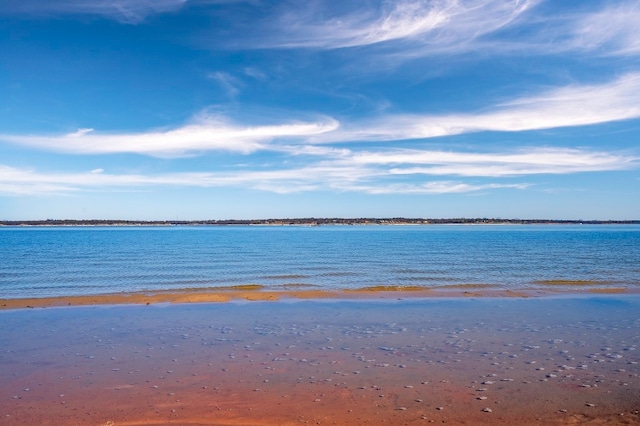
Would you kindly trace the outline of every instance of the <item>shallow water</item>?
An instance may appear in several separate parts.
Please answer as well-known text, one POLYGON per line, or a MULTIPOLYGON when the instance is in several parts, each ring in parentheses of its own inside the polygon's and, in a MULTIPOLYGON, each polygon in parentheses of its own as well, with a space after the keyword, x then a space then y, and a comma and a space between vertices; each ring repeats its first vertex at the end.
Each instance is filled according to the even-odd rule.
POLYGON ((61 424, 126 425, 177 424, 422 424, 431 422, 453 424, 637 424, 640 420, 640 297, 634 296, 528 299, 460 299, 372 301, 306 301, 176 305, 79 307, 0 311, 0 425, 61 424))
POLYGON ((210 288, 256 284, 266 289, 309 288, 339 290, 378 286, 417 286, 430 288, 448 286, 484 286, 506 289, 555 288, 638 288, 640 284, 640 226, 627 225, 439 226, 218 227, 184 227, 146 228, 132 227, 0 228, 0 298, 49 297, 192 288, 210 288))

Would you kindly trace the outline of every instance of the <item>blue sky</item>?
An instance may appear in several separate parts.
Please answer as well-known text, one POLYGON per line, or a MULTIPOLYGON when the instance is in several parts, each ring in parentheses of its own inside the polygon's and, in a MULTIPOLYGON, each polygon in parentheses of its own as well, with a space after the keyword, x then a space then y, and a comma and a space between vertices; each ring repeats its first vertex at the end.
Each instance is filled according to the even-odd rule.
POLYGON ((347 1, 179 0, 23 0, 0 5, 0 219, 205 219, 299 217, 475 217, 640 220, 640 1, 450 0, 347 1))

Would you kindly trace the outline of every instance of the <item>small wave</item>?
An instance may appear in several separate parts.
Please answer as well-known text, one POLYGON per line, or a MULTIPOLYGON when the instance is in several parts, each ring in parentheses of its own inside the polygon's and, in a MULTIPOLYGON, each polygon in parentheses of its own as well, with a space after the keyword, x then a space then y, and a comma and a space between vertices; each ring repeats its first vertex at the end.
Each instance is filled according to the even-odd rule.
POLYGON ((319 276, 324 277, 347 277, 356 276, 361 275, 355 272, 337 271, 333 272, 328 272, 319 274, 319 276))
POLYGON ((301 283, 287 283, 289 284, 284 284, 276 286, 273 287, 276 288, 291 289, 308 288, 320 288, 321 286, 313 284, 301 283))
POLYGON ((283 274, 281 275, 270 275, 262 277, 263 279, 278 280, 298 279, 302 279, 309 278, 309 276, 308 275, 296 274, 283 274))
POLYGON ((466 284, 457 284, 443 285, 435 287, 433 288, 442 289, 480 289, 495 288, 500 287, 494 284, 480 284, 482 283, 474 284, 468 283, 466 284))
POLYGON ((410 285, 412 286, 392 285, 380 285, 376 286, 369 286, 346 290, 349 291, 376 292, 389 291, 420 291, 427 290, 430 288, 423 286, 416 286, 410 285))
POLYGON ((534 282, 534 284, 537 284, 553 286, 588 286, 605 285, 609 285, 613 283, 608 281, 590 280, 539 280, 534 282))
POLYGON ((398 278, 398 281, 415 282, 438 282, 457 281, 460 279, 452 277, 446 277, 424 276, 403 276, 398 278))
POLYGON ((195 292, 208 291, 253 291, 262 290, 266 288, 265 286, 258 284, 239 284, 239 285, 199 287, 183 288, 159 289, 161 291, 173 292, 176 291, 184 291, 188 292, 195 291, 195 292))

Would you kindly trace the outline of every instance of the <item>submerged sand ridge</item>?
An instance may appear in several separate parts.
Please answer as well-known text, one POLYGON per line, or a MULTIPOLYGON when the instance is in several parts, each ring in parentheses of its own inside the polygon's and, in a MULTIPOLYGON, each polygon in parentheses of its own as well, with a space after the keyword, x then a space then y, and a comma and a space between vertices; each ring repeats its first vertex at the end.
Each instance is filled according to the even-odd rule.
POLYGON ((240 425, 349 424, 393 425, 416 424, 638 424, 640 404, 640 336, 639 299, 633 296, 609 297, 563 299, 428 299, 348 301, 295 301, 182 305, 86 307, 38 310, 11 310, 0 313, 4 329, 0 335, 0 424, 161 425, 167 424, 240 425))
POLYGON ((352 289, 326 289, 301 284, 285 286, 275 289, 261 285, 253 284, 208 288, 194 288, 138 292, 30 298, 0 298, 0 310, 7 309, 34 308, 64 306, 179 303, 215 303, 241 300, 252 301, 271 301, 291 299, 383 299, 406 298, 477 297, 537 297, 586 294, 640 294, 639 288, 608 286, 604 283, 588 281, 555 281, 540 281, 537 287, 517 289, 506 289, 490 284, 465 284, 445 285, 434 287, 387 285, 372 286, 352 289))

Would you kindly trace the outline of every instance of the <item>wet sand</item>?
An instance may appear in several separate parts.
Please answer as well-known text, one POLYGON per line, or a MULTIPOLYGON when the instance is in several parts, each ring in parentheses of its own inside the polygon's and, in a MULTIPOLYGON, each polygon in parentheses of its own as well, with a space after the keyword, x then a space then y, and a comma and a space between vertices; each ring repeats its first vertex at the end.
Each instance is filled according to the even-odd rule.
POLYGON ((0 312, 0 425, 263 425, 342 424, 394 425, 430 424, 507 425, 640 424, 640 297, 632 295, 601 295, 534 298, 403 298, 383 291, 384 298, 362 300, 282 298, 279 302, 249 301, 240 297, 229 303, 78 306, 42 309, 8 309, 0 312))
POLYGON ((31 298, 0 298, 0 310, 26 308, 37 308, 65 306, 110 305, 134 304, 183 303, 218 303, 242 300, 251 301, 272 301, 292 299, 354 299, 365 300, 388 299, 472 297, 477 298, 515 297, 520 298, 557 296, 563 295, 608 294, 640 294, 640 289, 610 286, 599 286, 597 282, 581 281, 549 281, 540 283, 544 286, 514 290, 487 284, 460 284, 435 287, 407 286, 380 286, 341 290, 318 289, 314 286, 300 285, 291 285, 275 290, 264 286, 251 284, 225 287, 188 289, 75 296, 31 298))

